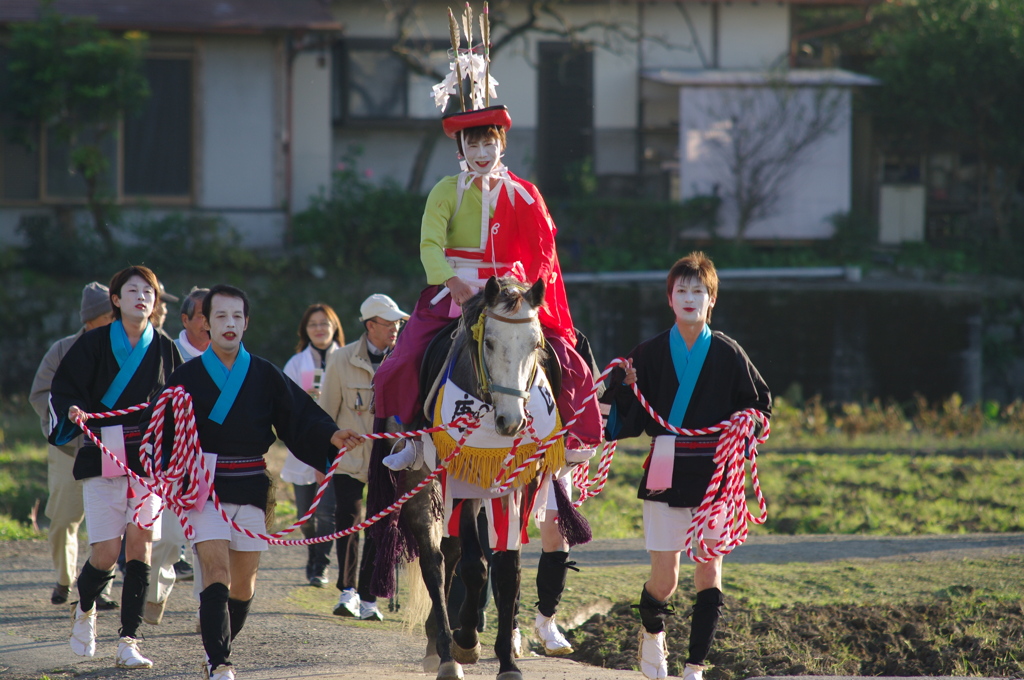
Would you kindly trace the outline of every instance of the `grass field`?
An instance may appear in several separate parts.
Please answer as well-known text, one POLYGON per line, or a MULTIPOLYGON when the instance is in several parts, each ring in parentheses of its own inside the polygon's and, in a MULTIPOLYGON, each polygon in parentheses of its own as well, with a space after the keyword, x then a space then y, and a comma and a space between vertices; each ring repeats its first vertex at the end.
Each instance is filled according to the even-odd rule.
MULTIPOLYGON (((757 530, 779 534, 844 533, 903 535, 935 533, 1024 531, 1024 431, 1020 403, 1000 407, 964 406, 954 399, 929 411, 921 407, 912 419, 892 405, 846 406, 832 414, 812 399, 800 410, 779 399, 771 437, 757 458, 762 489, 768 503, 769 521, 757 530)), ((23 398, 0 404, 0 539, 34 536, 33 516, 44 526, 42 511, 46 497, 46 453, 37 419, 23 398)), ((635 496, 648 443, 627 439, 619 444, 604 492, 582 506, 596 536, 615 538, 638 536, 642 533, 641 505, 635 496)), ((292 514, 290 485, 279 485, 279 515, 283 521, 292 514)), ((272 457, 284 456, 279 445, 272 457)))

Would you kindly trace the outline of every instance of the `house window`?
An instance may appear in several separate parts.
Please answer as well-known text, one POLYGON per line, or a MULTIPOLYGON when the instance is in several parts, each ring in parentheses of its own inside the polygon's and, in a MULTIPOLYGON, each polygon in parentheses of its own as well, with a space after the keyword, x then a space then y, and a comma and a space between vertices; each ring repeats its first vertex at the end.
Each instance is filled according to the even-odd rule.
MULTIPOLYGON (((347 39, 336 42, 333 51, 335 81, 332 96, 332 114, 335 122, 380 120, 391 121, 433 119, 438 116, 430 89, 437 82, 437 78, 419 74, 393 52, 391 41, 374 39, 347 39)), ((428 41, 409 47, 413 53, 424 56, 429 67, 442 74, 448 73, 448 55, 442 42, 428 41)))
POLYGON ((145 61, 145 74, 150 84, 151 95, 141 110, 127 116, 124 121, 124 175, 123 192, 124 196, 155 197, 186 197, 191 194, 192 140, 192 60, 187 58, 152 58, 145 61))
MULTIPOLYGON (((100 191, 119 200, 144 199, 148 201, 181 203, 191 200, 193 153, 193 60, 190 54, 149 56, 142 65, 152 94, 139 111, 132 112, 120 121, 114 133, 106 135, 99 144, 109 163, 109 169, 100 180, 100 191)), ((38 142, 31 149, 0 134, 0 201, 23 203, 85 201, 86 189, 83 179, 73 171, 69 145, 50 129, 32 135, 38 142)), ((87 141, 96 132, 84 131, 81 136, 87 141)), ((5 61, 0 53, 0 67, 5 61)))

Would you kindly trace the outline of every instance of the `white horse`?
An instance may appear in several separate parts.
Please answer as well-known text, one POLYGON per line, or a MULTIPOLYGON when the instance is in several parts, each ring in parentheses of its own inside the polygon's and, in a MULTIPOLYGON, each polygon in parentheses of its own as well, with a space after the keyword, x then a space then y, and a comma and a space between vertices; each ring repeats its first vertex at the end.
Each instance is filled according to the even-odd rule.
MULTIPOLYGON (((433 606, 426 627, 428 638, 426 667, 430 667, 434 651, 438 680, 456 680, 464 676, 460 663, 474 663, 481 653, 476 625, 480 598, 486 585, 487 569, 476 521, 482 498, 495 497, 486 490, 490 483, 480 485, 482 494, 462 501, 458 539, 442 539, 443 502, 439 484, 434 483, 403 506, 400 519, 378 529, 378 569, 390 570, 403 546, 400 534, 413 537, 418 548, 420 570, 433 606), (461 574, 467 593, 458 616, 459 628, 451 630, 446 602, 453 571, 461 553, 461 574)), ((463 305, 461 320, 451 348, 452 364, 447 373, 448 385, 457 385, 493 415, 493 432, 507 439, 521 433, 528 423, 526 405, 546 354, 538 310, 543 303, 545 287, 541 280, 528 288, 514 278, 490 278, 483 291, 463 305)), ((514 661, 512 636, 520 589, 520 553, 518 548, 493 550, 490 567, 498 613, 495 653, 499 661, 498 680, 519 680, 523 676, 514 661)), ((539 484, 536 478, 501 497, 503 504, 518 502, 528 508, 539 484)), ((426 465, 419 469, 403 471, 395 481, 402 493, 418 485, 430 471, 426 465)), ((388 472, 379 463, 387 446, 376 447, 370 476, 388 472)), ((531 410, 554 405, 558 379, 540 405, 531 402, 531 410)), ((505 471, 513 467, 506 459, 498 468, 505 471)), ((449 471, 449 485, 455 473, 449 471)), ((371 487, 380 480, 370 480, 371 487)))

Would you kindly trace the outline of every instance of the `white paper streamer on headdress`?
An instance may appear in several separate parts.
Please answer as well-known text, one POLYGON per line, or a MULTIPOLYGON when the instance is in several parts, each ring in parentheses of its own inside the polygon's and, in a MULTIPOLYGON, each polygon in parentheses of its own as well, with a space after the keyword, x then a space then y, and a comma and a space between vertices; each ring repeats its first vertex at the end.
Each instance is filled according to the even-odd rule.
MULTIPOLYGON (((485 93, 483 84, 485 80, 486 63, 482 55, 474 53, 459 53, 458 58, 458 64, 464 77, 469 77, 471 82, 470 91, 471 104, 473 109, 485 108, 485 93)), ((456 74, 456 63, 454 59, 450 63, 450 71, 443 81, 432 86, 432 95, 438 108, 445 109, 450 97, 458 94, 458 78, 456 74)), ((490 98, 497 98, 496 87, 499 83, 492 74, 486 79, 489 85, 488 89, 490 98)))

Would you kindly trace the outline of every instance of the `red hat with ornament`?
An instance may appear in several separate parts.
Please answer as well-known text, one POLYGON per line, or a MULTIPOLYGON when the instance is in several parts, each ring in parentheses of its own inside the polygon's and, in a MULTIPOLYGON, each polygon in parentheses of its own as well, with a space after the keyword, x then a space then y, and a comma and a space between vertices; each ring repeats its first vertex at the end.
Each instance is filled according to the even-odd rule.
POLYGON ((461 110, 444 116, 442 122, 445 134, 454 140, 459 132, 471 128, 485 126, 496 126, 508 131, 512 124, 506 105, 490 106, 490 97, 496 97, 497 80, 490 75, 489 40, 490 25, 488 5, 485 1, 483 12, 479 17, 482 40, 481 44, 473 45, 473 13, 467 1, 462 18, 462 29, 465 33, 468 47, 461 48, 462 38, 458 21, 449 8, 449 23, 452 43, 450 72, 444 81, 432 87, 436 106, 445 109, 450 96, 457 96, 461 110), (468 91, 464 84, 469 79, 468 91))

